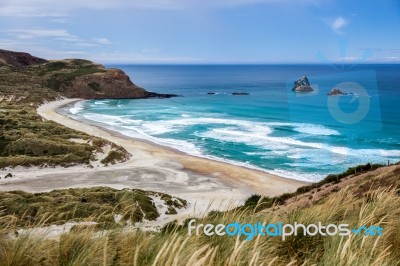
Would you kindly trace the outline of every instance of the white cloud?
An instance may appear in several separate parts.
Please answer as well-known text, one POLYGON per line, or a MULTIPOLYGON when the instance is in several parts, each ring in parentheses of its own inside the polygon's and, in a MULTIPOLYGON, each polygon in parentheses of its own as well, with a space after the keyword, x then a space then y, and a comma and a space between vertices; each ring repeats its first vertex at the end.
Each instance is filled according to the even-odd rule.
POLYGON ((346 56, 344 57, 339 57, 338 59, 342 61, 347 61, 349 62, 361 60, 362 58, 358 56, 346 56))
POLYGON ((97 43, 105 45, 111 44, 111 40, 110 42, 107 38, 93 38, 93 40, 97 43))
POLYGON ((349 21, 344 18, 340 16, 336 18, 335 18, 331 24, 331 28, 335 33, 340 34, 344 34, 343 29, 343 28, 349 24, 349 21))
POLYGON ((17 38, 23 40, 39 38, 54 38, 64 40, 74 41, 78 39, 77 36, 71 34, 67 31, 62 29, 8 29, 10 30, 5 30, 5 32, 17 38))
POLYGON ((71 33, 64 29, 54 29, 35 28, 31 29, 12 29, 0 30, 0 33, 4 33, 8 36, 9 42, 11 41, 16 44, 20 44, 27 43, 27 39, 30 43, 41 44, 46 47, 46 42, 51 41, 53 42, 53 45, 60 45, 72 47, 91 47, 102 46, 107 45, 112 43, 109 39, 103 37, 99 37, 90 39, 82 38, 78 36, 71 33))
POLYGON ((220 0, 216 1, 210 0, 112 0, 114 1, 106 0, 56 0, 0 0, 0 15, 3 16, 26 17, 59 17, 66 16, 70 11, 78 9, 88 9, 99 10, 121 8, 171 9, 198 8, 222 8, 236 6, 248 5, 262 3, 274 3, 283 4, 288 3, 292 4, 301 3, 315 3, 319 1, 315 0, 233 0, 220 0))

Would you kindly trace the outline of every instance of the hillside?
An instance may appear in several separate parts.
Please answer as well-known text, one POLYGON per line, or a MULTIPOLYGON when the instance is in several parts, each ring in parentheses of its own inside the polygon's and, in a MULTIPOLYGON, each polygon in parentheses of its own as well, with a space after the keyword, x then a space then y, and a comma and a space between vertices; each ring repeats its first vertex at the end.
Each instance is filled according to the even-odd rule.
POLYGON ((22 67, 32 65, 43 64, 48 62, 47 60, 33 56, 27 53, 19 52, 8 51, 6 50, 0 49, 0 67, 2 66, 17 67, 22 67))
POLYGON ((177 95, 167 94, 161 94, 150 92, 134 84, 124 72, 118 69, 108 69, 101 65, 86 60, 78 59, 71 59, 50 61, 32 56, 28 54, 2 50, 0 50, 0 88, 0 98, 11 99, 24 103, 40 103, 44 101, 54 100, 61 97, 91 99, 120 98, 133 98, 172 97, 177 95))
POLYGON ((118 69, 108 69, 101 65, 86 60, 76 59, 49 61, 24 53, 0 50, 0 168, 20 166, 68 166, 83 164, 90 167, 94 164, 106 165, 125 161, 131 156, 125 149, 107 141, 78 132, 49 121, 45 121, 36 113, 36 109, 41 103, 62 98, 77 98, 90 99, 113 98, 137 98, 170 97, 175 95, 153 93, 135 85, 124 72, 118 69))

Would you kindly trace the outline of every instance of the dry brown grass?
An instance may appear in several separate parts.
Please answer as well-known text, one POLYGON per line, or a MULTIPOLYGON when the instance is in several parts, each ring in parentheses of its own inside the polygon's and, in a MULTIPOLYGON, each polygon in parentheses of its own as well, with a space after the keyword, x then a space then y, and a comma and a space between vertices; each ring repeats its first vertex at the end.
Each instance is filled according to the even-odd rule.
MULTIPOLYGON (((101 230, 91 227, 74 230, 61 236, 57 241, 28 234, 9 238, 4 235, 0 239, 0 264, 5 265, 364 265, 400 265, 400 194, 398 186, 385 183, 382 179, 400 179, 396 168, 365 179, 364 183, 380 183, 380 187, 371 186, 367 191, 355 194, 361 184, 346 187, 337 192, 333 192, 326 197, 309 206, 285 211, 283 207, 278 211, 257 212, 241 209, 225 212, 215 212, 211 215, 197 219, 196 223, 227 224, 236 221, 243 223, 255 223, 259 221, 267 223, 292 223, 296 222, 306 224, 321 222, 325 224, 350 224, 350 228, 361 226, 380 226, 384 228, 383 236, 360 236, 356 235, 344 236, 290 236, 285 242, 279 237, 258 236, 249 242, 242 237, 194 235, 188 236, 186 225, 171 225, 159 233, 128 230, 124 228, 101 230)), ((2 233, 15 230, 15 220, 2 224, 2 233)))

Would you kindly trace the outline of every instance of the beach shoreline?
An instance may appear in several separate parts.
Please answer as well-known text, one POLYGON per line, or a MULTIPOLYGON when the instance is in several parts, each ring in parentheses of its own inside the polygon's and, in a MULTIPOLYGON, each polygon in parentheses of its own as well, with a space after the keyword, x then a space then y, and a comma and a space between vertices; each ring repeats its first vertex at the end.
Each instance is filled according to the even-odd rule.
POLYGON ((13 175, 20 178, 14 178, 0 184, 0 190, 6 191, 19 189, 31 192, 40 192, 66 188, 77 187, 107 186, 120 189, 125 188, 136 188, 162 192, 183 198, 190 201, 204 211, 206 207, 220 210, 229 208, 233 201, 237 204, 242 203, 248 197, 253 194, 272 196, 295 191, 299 187, 309 183, 291 179, 219 161, 188 155, 182 152, 146 141, 132 138, 116 132, 76 120, 59 113, 56 110, 83 99, 65 99, 46 103, 37 108, 38 114, 47 120, 51 120, 62 125, 88 134, 97 137, 103 138, 123 147, 133 156, 125 162, 110 166, 91 169, 87 167, 80 166, 68 168, 47 168, 32 170, 23 168, 13 171, 13 175))

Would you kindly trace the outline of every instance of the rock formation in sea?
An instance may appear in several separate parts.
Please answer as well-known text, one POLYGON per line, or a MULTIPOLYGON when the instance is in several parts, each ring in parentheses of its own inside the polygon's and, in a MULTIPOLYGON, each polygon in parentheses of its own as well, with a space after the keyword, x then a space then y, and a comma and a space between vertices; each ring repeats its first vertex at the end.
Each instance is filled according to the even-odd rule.
POLYGON ((344 93, 338 89, 334 88, 328 93, 328 96, 344 95, 346 95, 346 93, 344 93))
POLYGON ((310 85, 308 78, 305 75, 294 82, 294 87, 293 85, 292 91, 299 92, 308 92, 313 91, 313 90, 310 85))

